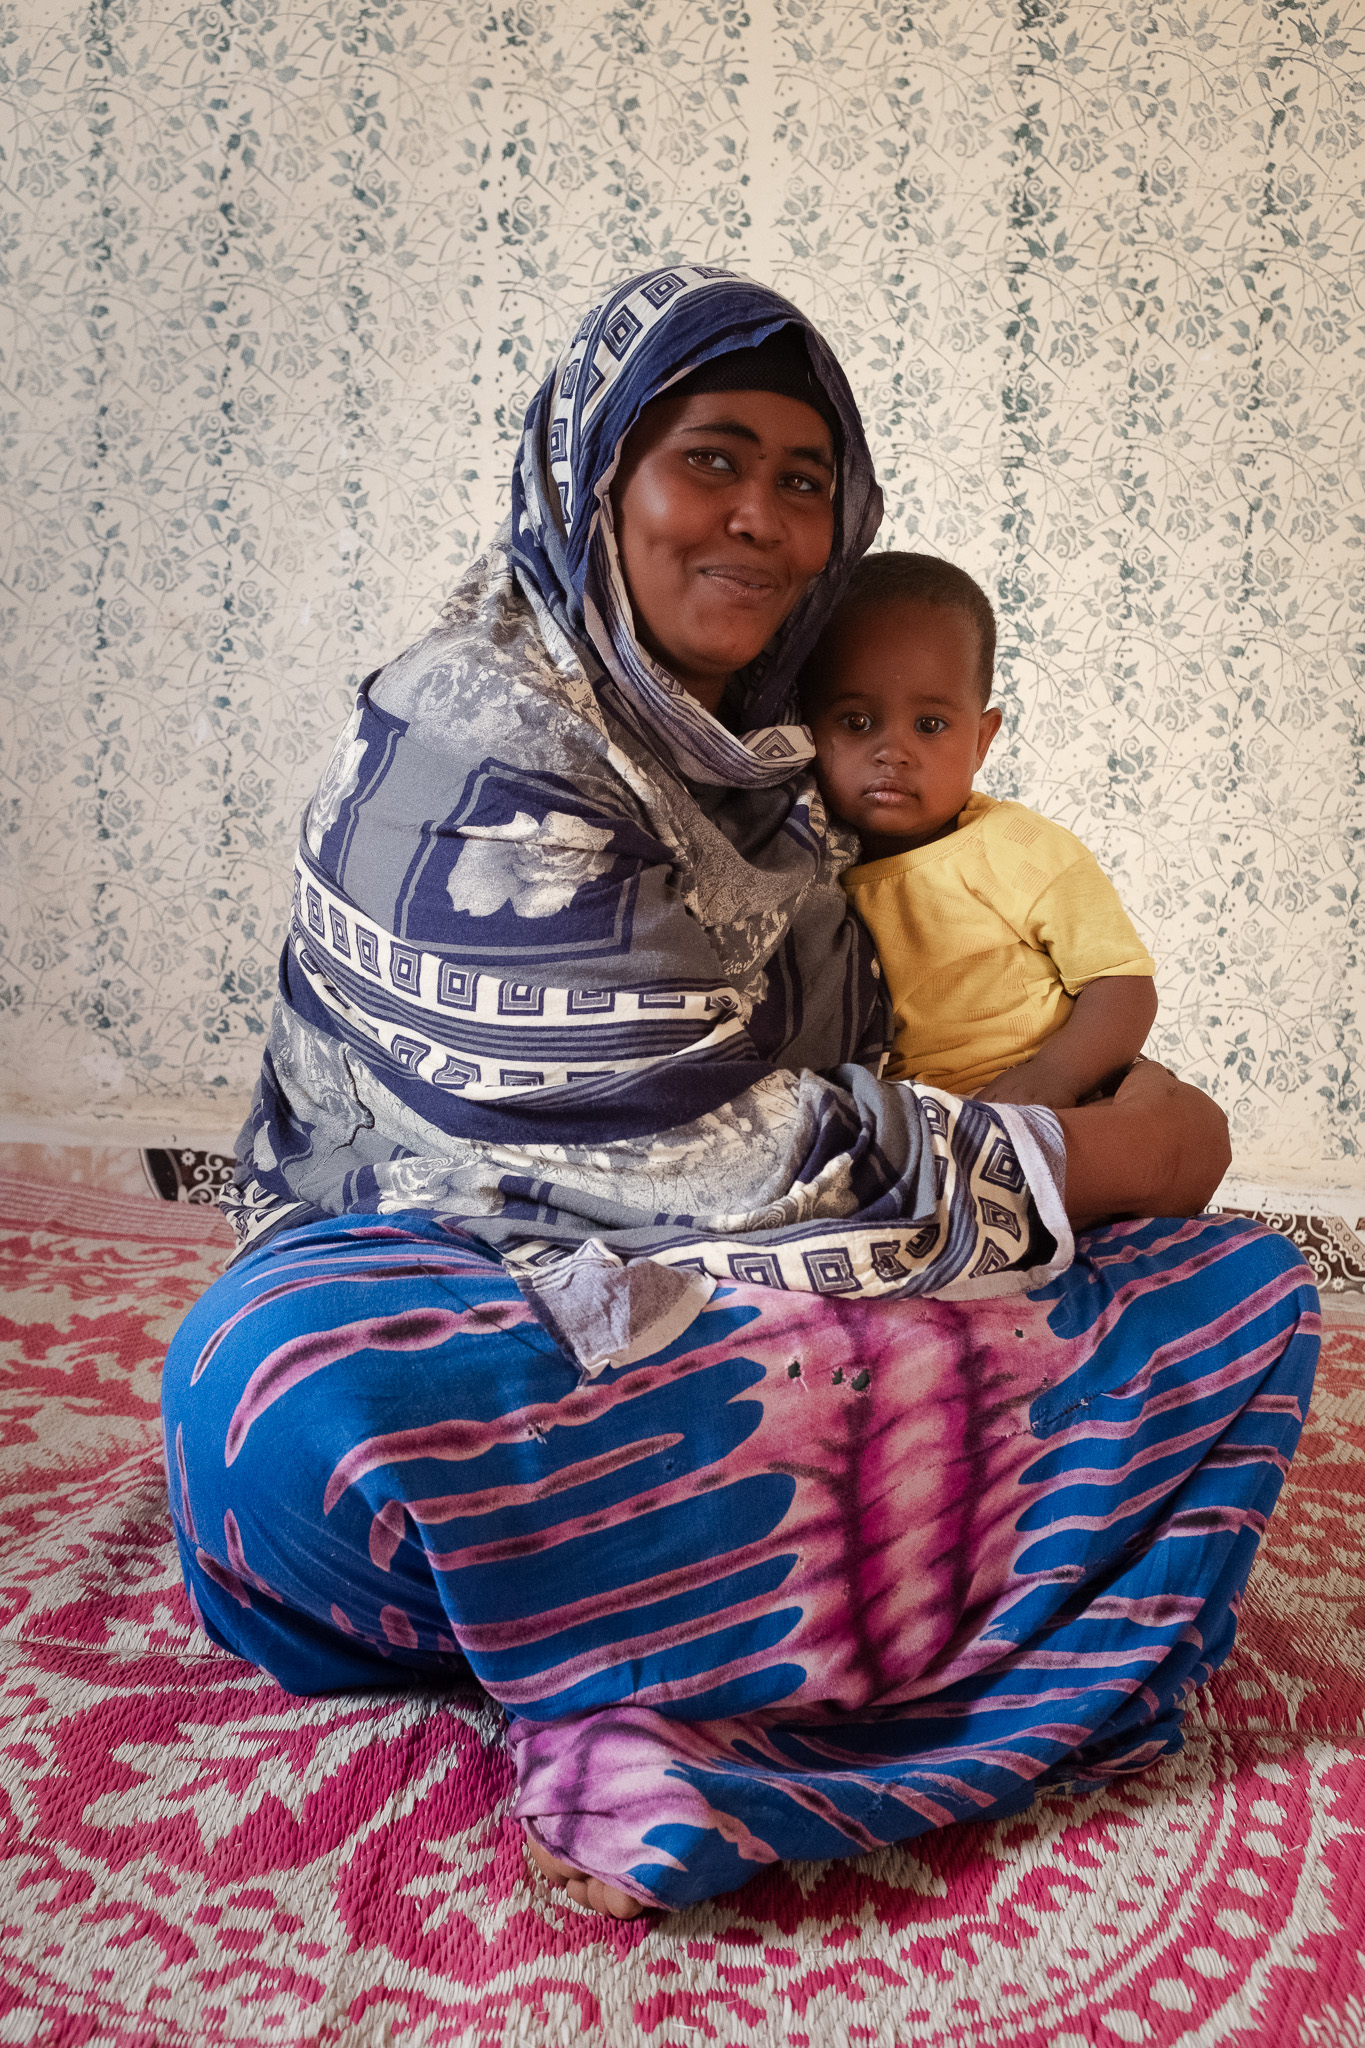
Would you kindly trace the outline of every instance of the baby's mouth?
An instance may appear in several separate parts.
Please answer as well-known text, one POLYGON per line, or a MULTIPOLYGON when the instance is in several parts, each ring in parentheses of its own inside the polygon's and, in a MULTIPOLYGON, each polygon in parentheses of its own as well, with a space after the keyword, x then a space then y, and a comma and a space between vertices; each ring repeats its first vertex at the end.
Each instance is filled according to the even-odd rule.
POLYGON ((889 782, 879 782, 868 786, 864 793, 866 799, 874 803, 885 805, 916 801, 916 794, 902 785, 889 782))

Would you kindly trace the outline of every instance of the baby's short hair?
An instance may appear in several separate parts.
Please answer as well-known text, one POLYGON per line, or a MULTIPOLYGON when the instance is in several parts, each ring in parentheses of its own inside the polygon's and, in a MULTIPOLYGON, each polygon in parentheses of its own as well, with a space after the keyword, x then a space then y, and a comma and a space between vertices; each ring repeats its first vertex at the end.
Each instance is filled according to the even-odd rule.
MULTIPOLYGON (((864 556, 856 566, 822 638, 836 631, 844 619, 888 602, 914 601, 958 611, 969 617, 976 626, 980 648, 979 677, 984 703, 989 700, 993 684, 997 630, 994 610, 984 590, 965 570, 947 561, 923 553, 889 550, 864 556)), ((819 689, 818 646, 801 677, 802 694, 819 689)))

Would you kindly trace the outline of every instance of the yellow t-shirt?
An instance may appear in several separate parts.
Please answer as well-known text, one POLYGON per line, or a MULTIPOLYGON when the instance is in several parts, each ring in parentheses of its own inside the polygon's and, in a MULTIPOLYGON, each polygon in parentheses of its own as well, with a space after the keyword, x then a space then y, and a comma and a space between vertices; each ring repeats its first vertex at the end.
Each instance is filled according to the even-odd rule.
POLYGON ((1071 832, 1020 805, 973 792, 954 832, 929 845, 847 870, 843 886, 874 937, 895 1013, 895 1039, 884 1077, 913 1080, 960 1095, 972 1094, 1005 1069, 1029 1057, 1066 1022, 1079 989, 1105 976, 1152 976, 1155 966, 1095 858, 1071 832))

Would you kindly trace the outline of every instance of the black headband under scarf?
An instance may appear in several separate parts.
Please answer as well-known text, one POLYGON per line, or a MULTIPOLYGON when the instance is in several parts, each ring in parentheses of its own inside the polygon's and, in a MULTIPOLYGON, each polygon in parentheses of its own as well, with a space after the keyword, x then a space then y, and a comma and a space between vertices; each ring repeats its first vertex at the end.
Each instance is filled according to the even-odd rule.
POLYGON ((770 392, 806 404, 820 416, 830 430, 838 450, 841 439, 837 414, 814 372, 802 331, 792 324, 779 329, 756 347, 737 349, 709 360, 660 394, 669 399, 748 390, 770 392))

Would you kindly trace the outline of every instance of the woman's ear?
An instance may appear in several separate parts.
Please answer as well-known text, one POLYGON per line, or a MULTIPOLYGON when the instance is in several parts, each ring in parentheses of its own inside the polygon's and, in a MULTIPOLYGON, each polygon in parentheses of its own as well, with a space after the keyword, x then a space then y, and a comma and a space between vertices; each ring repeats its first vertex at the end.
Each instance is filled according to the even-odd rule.
POLYGON ((1002 720, 1002 710, 998 707, 991 707, 983 712, 979 723, 975 764, 976 768, 980 768, 988 751, 1000 728, 1002 720))

